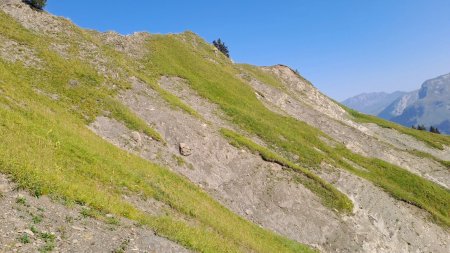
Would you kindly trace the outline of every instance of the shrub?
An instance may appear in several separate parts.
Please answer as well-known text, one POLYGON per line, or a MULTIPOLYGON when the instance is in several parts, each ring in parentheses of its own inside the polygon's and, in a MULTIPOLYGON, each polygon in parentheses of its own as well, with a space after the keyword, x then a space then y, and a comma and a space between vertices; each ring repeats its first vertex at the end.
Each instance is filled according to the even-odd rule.
POLYGON ((47 1, 48 0, 24 0, 24 2, 28 4, 32 7, 39 10, 43 10, 46 5, 47 1))
POLYGON ((429 132, 430 131, 432 133, 440 134, 440 132, 438 128, 436 127, 430 126, 429 132))
POLYGON ((213 45, 221 52, 227 57, 229 58, 230 56, 229 57, 229 52, 228 47, 224 44, 226 43, 222 42, 220 38, 216 41, 216 40, 213 41, 213 45))
POLYGON ((420 125, 418 125, 417 129, 422 131, 426 131, 427 130, 425 126, 422 124, 420 125))

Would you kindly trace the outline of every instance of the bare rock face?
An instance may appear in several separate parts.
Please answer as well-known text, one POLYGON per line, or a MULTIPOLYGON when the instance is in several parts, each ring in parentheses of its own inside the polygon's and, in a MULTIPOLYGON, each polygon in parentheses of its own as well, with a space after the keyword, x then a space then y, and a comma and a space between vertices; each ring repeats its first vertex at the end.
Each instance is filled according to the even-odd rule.
POLYGON ((180 143, 179 146, 179 150, 181 155, 185 156, 189 156, 192 155, 192 150, 188 145, 184 143, 180 143))

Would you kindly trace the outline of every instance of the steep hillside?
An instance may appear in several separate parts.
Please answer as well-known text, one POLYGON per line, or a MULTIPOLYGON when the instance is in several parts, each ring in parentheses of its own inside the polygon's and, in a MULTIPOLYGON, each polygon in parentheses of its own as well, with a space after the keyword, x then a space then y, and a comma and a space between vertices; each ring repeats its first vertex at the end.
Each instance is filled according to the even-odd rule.
POLYGON ((191 32, 169 35, 135 34, 127 36, 83 30, 64 19, 33 10, 19 0, 0 1, 0 207, 0 233, 0 252, 21 251, 152 252, 398 252, 448 252, 450 248, 450 138, 414 130, 349 110, 320 93, 312 84, 286 66, 281 65, 266 67, 234 64, 211 45, 191 32))
POLYGON ((375 115, 379 115, 384 109, 390 105, 399 98, 406 94, 406 92, 397 91, 392 93, 379 92, 369 93, 364 93, 347 99, 341 102, 342 104, 356 110, 366 114, 375 115))

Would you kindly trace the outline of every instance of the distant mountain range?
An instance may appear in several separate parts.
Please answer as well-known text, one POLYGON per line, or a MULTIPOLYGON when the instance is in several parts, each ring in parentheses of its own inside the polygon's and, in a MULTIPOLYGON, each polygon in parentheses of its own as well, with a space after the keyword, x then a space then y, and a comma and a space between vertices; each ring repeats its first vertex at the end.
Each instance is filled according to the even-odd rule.
POLYGON ((427 127, 434 126, 438 128, 442 133, 450 134, 450 74, 446 74, 426 81, 422 85, 420 89, 410 92, 404 92, 398 91, 391 93, 378 92, 374 93, 364 93, 347 99, 342 102, 346 106, 364 113, 374 115, 407 126, 422 124, 427 127))
POLYGON ((387 108, 391 103, 403 95, 407 94, 407 92, 397 91, 392 93, 379 92, 369 93, 363 93, 359 95, 349 98, 342 102, 345 105, 351 108, 364 113, 373 115, 377 115, 387 108))

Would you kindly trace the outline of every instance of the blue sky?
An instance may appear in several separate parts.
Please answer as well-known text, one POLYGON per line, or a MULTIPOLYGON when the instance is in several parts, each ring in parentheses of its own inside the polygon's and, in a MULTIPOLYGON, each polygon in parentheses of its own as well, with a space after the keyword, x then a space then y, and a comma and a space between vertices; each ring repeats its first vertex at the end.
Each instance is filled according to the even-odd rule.
POLYGON ((301 74, 327 95, 339 100, 364 92, 380 91, 411 90, 418 88, 423 81, 450 72, 450 0, 352 0, 244 1, 186 1, 147 1, 89 0, 63 1, 49 0, 47 10, 54 14, 67 17, 82 27, 105 31, 113 30, 123 34, 128 34, 138 31, 147 31, 153 33, 174 33, 190 30, 210 41, 220 37, 229 47, 232 59, 237 62, 264 65, 285 64, 299 70, 301 74))

